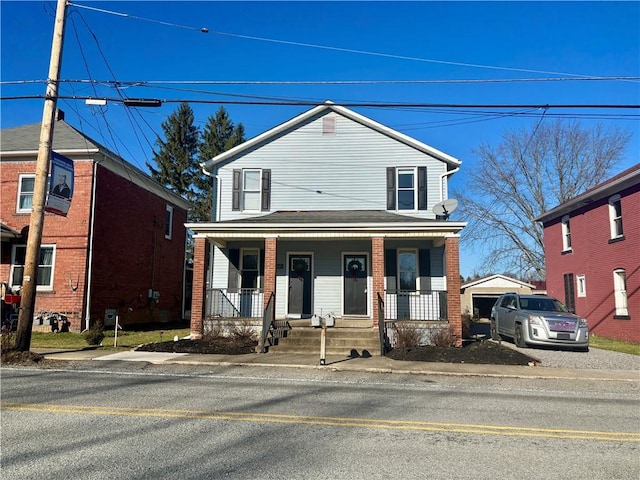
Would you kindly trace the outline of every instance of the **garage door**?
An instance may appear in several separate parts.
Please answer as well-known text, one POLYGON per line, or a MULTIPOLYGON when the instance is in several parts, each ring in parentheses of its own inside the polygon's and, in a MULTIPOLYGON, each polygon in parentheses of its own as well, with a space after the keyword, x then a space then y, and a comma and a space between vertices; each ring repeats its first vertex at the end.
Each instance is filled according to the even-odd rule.
POLYGON ((474 318, 490 318, 491 310, 496 300, 498 299, 499 295, 483 294, 473 294, 472 299, 474 318))

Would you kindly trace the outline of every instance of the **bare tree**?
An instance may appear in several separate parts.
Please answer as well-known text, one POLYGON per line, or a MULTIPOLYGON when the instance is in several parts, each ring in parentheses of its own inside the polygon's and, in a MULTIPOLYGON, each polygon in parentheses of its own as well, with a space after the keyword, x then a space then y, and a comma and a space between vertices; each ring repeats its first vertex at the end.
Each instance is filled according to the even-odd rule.
POLYGON ((613 168, 618 165, 632 134, 616 128, 605 129, 599 123, 589 130, 576 122, 559 121, 547 123, 541 120, 533 130, 508 131, 504 134, 501 143, 494 147, 483 142, 474 152, 478 158, 478 164, 466 172, 465 190, 453 193, 459 200, 458 216, 470 222, 463 233, 463 241, 473 249, 480 244, 486 253, 484 259, 486 272, 498 269, 519 271, 522 276, 545 277, 542 226, 533 220, 539 215, 580 194, 609 177, 613 168))

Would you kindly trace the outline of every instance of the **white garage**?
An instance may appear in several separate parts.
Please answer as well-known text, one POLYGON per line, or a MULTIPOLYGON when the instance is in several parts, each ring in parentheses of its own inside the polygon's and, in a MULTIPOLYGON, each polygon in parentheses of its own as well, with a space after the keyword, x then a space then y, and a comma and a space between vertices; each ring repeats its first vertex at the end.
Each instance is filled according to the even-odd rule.
POLYGON ((461 285, 461 310, 463 314, 467 313, 471 314, 474 319, 490 318, 491 308, 499 296, 508 292, 517 292, 523 294, 531 294, 535 288, 534 285, 503 275, 496 274, 468 282, 461 285))

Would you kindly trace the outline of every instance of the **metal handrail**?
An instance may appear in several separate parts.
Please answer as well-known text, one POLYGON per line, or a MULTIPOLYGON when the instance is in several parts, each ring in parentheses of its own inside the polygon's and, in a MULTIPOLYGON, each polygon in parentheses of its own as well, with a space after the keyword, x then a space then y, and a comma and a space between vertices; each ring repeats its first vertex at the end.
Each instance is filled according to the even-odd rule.
POLYGON ((377 294, 378 300, 378 325, 380 341, 380 351, 382 356, 385 356, 386 352, 386 347, 388 343, 388 339, 385 320, 385 315, 384 302, 381 295, 379 293, 377 294))
POLYGON ((266 307, 264 311, 263 318, 262 332, 261 339, 261 346, 260 353, 266 353, 266 349, 265 345, 266 343, 267 337, 272 326, 275 318, 275 297, 273 293, 271 293, 266 307))

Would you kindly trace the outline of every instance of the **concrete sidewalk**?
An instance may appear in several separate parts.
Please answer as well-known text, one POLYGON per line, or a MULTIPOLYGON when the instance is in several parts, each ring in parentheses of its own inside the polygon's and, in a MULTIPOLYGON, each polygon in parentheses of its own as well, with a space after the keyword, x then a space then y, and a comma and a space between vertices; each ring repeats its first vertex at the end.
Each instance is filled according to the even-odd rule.
POLYGON ((399 361, 382 356, 361 357, 329 356, 325 359, 325 364, 321 366, 319 355, 278 353, 234 355, 167 353, 130 351, 110 352, 94 349, 72 350, 31 349, 48 359, 70 361, 102 361, 107 362, 130 361, 157 364, 206 365, 231 366, 274 367, 318 369, 329 369, 333 371, 354 371, 374 373, 499 377, 516 378, 529 378, 597 380, 640 382, 640 373, 636 370, 610 370, 554 368, 537 366, 520 366, 442 363, 399 361))

